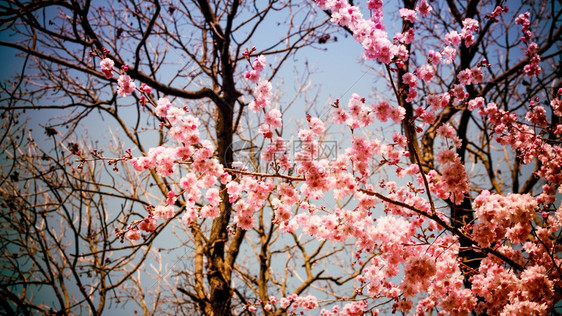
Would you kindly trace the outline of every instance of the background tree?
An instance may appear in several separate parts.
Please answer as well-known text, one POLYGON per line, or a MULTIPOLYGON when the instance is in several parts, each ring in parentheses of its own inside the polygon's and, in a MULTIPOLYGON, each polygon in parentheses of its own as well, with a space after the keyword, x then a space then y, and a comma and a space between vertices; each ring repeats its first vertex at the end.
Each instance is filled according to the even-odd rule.
POLYGON ((52 127, 45 128, 46 135, 52 142, 52 146, 47 149, 33 138, 18 113, 6 112, 3 118, 1 195, 2 255, 0 262, 2 269, 2 309, 4 313, 13 315, 52 314, 79 314, 83 313, 100 314, 112 303, 125 303, 128 299, 120 294, 124 282, 128 282, 147 256, 151 255, 152 237, 146 240, 146 250, 123 245, 115 235, 114 229, 122 225, 122 220, 134 217, 135 210, 147 204, 138 197, 149 192, 132 172, 127 172, 102 180, 102 174, 107 174, 106 166, 93 163, 76 164, 75 154, 86 149, 76 141, 61 142, 59 133, 52 127), (116 177, 125 180, 116 186, 116 177))

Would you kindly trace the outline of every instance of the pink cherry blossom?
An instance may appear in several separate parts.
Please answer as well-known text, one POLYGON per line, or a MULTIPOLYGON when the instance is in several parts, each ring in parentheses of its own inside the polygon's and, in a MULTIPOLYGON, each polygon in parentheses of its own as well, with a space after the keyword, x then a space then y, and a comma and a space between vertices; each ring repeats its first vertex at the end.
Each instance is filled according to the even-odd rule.
POLYGON ((100 63, 100 66, 102 71, 107 79, 109 79, 113 78, 113 74, 114 62, 112 59, 108 58, 104 58, 100 63))
POLYGON ((426 0, 422 0, 420 1, 419 1, 416 7, 416 9, 422 16, 427 17, 431 13, 432 9, 432 8, 428 3, 426 0))
POLYGON ((209 189, 208 189, 205 196, 209 202, 211 206, 218 206, 221 200, 218 189, 216 188, 211 188, 209 189))
POLYGON ((163 97, 164 98, 160 98, 157 102, 156 110, 156 114, 160 117, 166 117, 168 109, 172 107, 171 103, 168 99, 163 97))
POLYGON ((118 95, 124 97, 125 97, 133 93, 136 87, 135 83, 132 80, 127 74, 123 74, 119 76, 118 81, 118 95))
POLYGON ((256 83, 259 81, 260 77, 260 75, 258 71, 254 70, 250 70, 246 72, 244 76, 245 78, 254 83, 256 83))
POLYGON ((135 241, 140 240, 141 236, 141 232, 136 228, 133 228, 128 231, 127 232, 125 236, 128 240, 135 241))
POLYGON ((317 135, 321 135, 324 133, 325 129, 324 124, 319 118, 315 117, 312 117, 309 122, 309 126, 312 132, 317 135))
POLYGON ((265 56, 261 55, 257 57, 252 64, 253 69, 259 72, 263 71, 266 65, 266 60, 265 56))
POLYGON ((155 230, 157 226, 157 220, 154 218, 150 216, 141 221, 139 224, 139 228, 144 231, 149 233, 155 231, 155 230))
POLYGON ((417 12, 414 10, 403 8, 399 10, 400 17, 404 18, 407 22, 408 21, 412 23, 416 22, 417 18, 417 12))
POLYGON ((166 202, 168 205, 172 205, 176 202, 177 198, 177 196, 175 192, 173 191, 169 191, 167 195, 168 197, 166 202))
POLYGON ((195 208, 192 207, 185 210, 183 217, 182 215, 182 221, 184 224, 184 225, 188 226, 192 225, 195 220, 197 219, 198 215, 198 213, 195 208))
POLYGON ((255 99, 249 104, 250 109, 254 112, 260 111, 266 107, 270 102, 272 86, 269 81, 260 81, 253 91, 255 99))
POLYGON ((174 211, 172 206, 170 205, 165 205, 167 206, 161 205, 159 205, 154 208, 154 212, 153 212, 155 220, 156 219, 169 219, 173 217, 174 215, 174 211))
POLYGON ((431 82, 433 80, 435 73, 433 67, 430 66, 432 65, 426 64, 416 69, 416 74, 418 78, 420 78, 427 83, 431 82))
POLYGON ((280 111, 276 109, 273 109, 266 113, 264 120, 264 122, 274 129, 279 128, 282 126, 282 115, 280 111))
POLYGON ((455 59, 456 55, 456 51, 454 47, 450 46, 446 46, 443 50, 442 54, 444 57, 444 62, 448 64, 451 64, 455 59))
POLYGON ((440 52, 438 52, 431 50, 430 49, 428 55, 429 59, 428 63, 429 62, 434 65, 438 65, 441 61, 442 55, 440 52))
POLYGON ((444 40, 447 45, 453 45, 458 46, 461 42, 461 36, 458 32, 453 30, 446 34, 444 40))
POLYGON ((458 73, 457 77, 462 85, 467 85, 471 84, 472 80, 472 72, 470 69, 465 69, 458 73))

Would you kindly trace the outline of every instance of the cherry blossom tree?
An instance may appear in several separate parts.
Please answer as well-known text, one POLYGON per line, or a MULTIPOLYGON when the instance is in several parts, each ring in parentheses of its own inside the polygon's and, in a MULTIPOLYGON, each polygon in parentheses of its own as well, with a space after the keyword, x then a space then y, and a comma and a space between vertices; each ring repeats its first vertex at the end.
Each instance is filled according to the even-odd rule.
MULTIPOLYGON (((307 14, 313 3, 286 1, 254 3, 200 1, 178 4, 167 1, 133 1, 93 3, 89 1, 66 1, 44 2, 9 1, 2 4, 2 46, 20 52, 22 67, 18 75, 2 86, 2 110, 6 113, 2 147, 5 151, 2 178, 4 184, 2 216, 7 231, 3 267, 12 272, 2 276, 2 305, 6 312, 100 313, 129 302, 146 313, 164 312, 165 298, 191 313, 194 307, 207 314, 228 315, 235 299, 240 307, 256 295, 246 298, 242 287, 232 287, 232 278, 244 283, 250 275, 238 261, 238 250, 245 241, 246 230, 233 228, 234 236, 229 235, 231 204, 218 189, 206 193, 220 203, 220 215, 212 221, 179 228, 190 264, 175 273, 189 284, 168 281, 169 272, 150 268, 154 264, 163 266, 161 247, 157 246, 159 234, 172 234, 173 219, 156 222, 156 216, 143 222, 147 211, 167 217, 181 217, 186 202, 183 197, 170 194, 178 184, 155 171, 143 174, 134 173, 131 165, 118 164, 120 159, 133 157, 125 148, 134 148, 134 154, 149 155, 149 147, 168 143, 170 124, 160 117, 168 103, 157 111, 149 106, 152 98, 183 103, 197 118, 190 123, 201 128, 201 136, 192 134, 190 141, 204 140, 217 148, 213 155, 226 167, 232 162, 234 136, 253 143, 245 132, 249 127, 243 119, 247 110, 250 84, 243 81, 246 60, 241 52, 261 35, 263 25, 276 26, 276 31, 270 46, 260 48, 259 53, 274 58, 271 79, 300 48, 319 42, 326 43, 327 18, 324 14, 312 19, 307 14), (24 123, 26 114, 36 111, 44 115, 61 115, 48 121, 40 128, 33 123, 24 123), (99 133, 99 123, 92 125, 91 120, 109 121, 111 142, 99 133), (160 205, 162 199, 167 199, 181 209, 160 205), (55 227, 56 234, 44 234, 41 228, 55 227), (142 243, 130 244, 126 238, 142 238, 142 243), (98 161, 112 152, 119 158, 98 161), (55 298, 43 297, 43 292, 55 292, 55 298), (85 125, 96 135, 90 137, 83 129, 85 125), (144 231, 127 229, 130 223, 144 231), (135 98, 122 98, 134 92, 135 98), (49 214, 47 221, 41 214, 49 214)), ((296 252, 305 253, 304 240, 278 241, 276 225, 256 232, 263 239, 262 275, 271 273, 271 255, 269 245, 277 243, 293 252, 287 260, 295 260, 296 252)), ((308 269, 299 291, 304 291, 320 278, 308 269)), ((309 264, 328 255, 319 250, 305 256, 309 264)), ((266 296, 267 282, 262 281, 259 289, 266 296)), ((295 94, 301 95, 307 91, 304 84, 295 94)), ((307 69, 302 69, 303 80, 307 79, 307 69)), ((288 252, 276 249, 278 257, 288 252)), ((278 284, 288 284, 287 276, 278 284)))
MULTIPOLYGON (((47 33, 41 24, 27 19, 25 23, 61 41, 72 39, 91 49, 91 59, 74 69, 91 75, 90 87, 69 77, 74 86, 57 85, 84 99, 84 106, 94 103, 118 121, 125 132, 131 129, 112 105, 134 97, 136 112, 156 118, 160 140, 156 146, 143 146, 139 118, 129 138, 141 152, 140 156, 123 149, 120 155, 110 156, 99 151, 68 150, 82 167, 107 162, 116 169, 133 168, 137 174, 150 176, 162 196, 154 203, 135 197, 146 209, 122 213, 116 239, 131 241, 130 250, 144 253, 172 222, 178 222, 188 239, 190 263, 176 272, 183 278, 163 304, 181 312, 194 307, 204 314, 221 315, 241 313, 281 314, 314 311, 323 315, 347 315, 376 314, 387 308, 407 314, 554 314, 562 294, 560 250, 562 176, 560 59, 560 5, 554 1, 513 7, 499 1, 435 2, 405 0, 402 6, 387 11, 380 0, 367 1, 362 7, 338 0, 317 0, 318 9, 327 13, 339 32, 350 34, 363 52, 365 63, 387 79, 391 94, 383 93, 372 99, 355 94, 347 100, 336 100, 331 106, 333 127, 326 124, 326 118, 307 115, 298 131, 299 149, 289 155, 285 127, 289 125, 276 98, 275 75, 283 61, 317 34, 315 25, 297 26, 291 18, 285 42, 266 50, 250 46, 248 40, 275 3, 265 8, 249 7, 247 22, 235 28, 240 3, 218 6, 200 0, 193 8, 168 6, 166 18, 158 19, 162 9, 157 1, 144 15, 137 10, 99 11, 99 34, 88 23, 89 6, 71 5, 65 23, 76 26, 58 34, 47 33), (159 42, 181 48, 196 65, 197 74, 184 67, 165 84, 161 82, 165 53, 151 55, 149 47, 158 47, 159 42), (164 24, 180 11, 202 35, 201 50, 195 53, 164 24), (319 156, 328 129, 338 126, 345 134, 340 154, 332 160, 319 156), (235 139, 250 139, 250 147, 259 146, 259 157, 249 165, 235 160, 233 146, 235 139), (118 11, 132 13, 137 20, 108 40, 103 28, 118 11), (196 90, 173 88, 181 77, 196 86, 199 75, 211 78, 211 84, 196 90), (87 92, 101 82, 100 93, 110 91, 111 101, 101 101, 87 92), (239 258, 245 246, 255 251, 255 258, 239 258), (253 24, 242 41, 233 32, 253 24), (287 253, 286 266, 276 267, 279 252, 287 253), (258 123, 241 128, 241 117, 254 118, 258 123), (395 36, 388 32, 396 18, 402 22, 395 36), (269 57, 275 53, 285 57, 272 68, 269 57), (134 57, 135 65, 124 63, 123 51, 134 57), (337 256, 351 253, 349 266, 337 256), (287 275, 302 270, 305 278, 287 275), (180 100, 202 100, 183 105, 180 100), (332 262, 343 263, 341 267, 329 267, 332 262), (124 40, 123 34, 140 34, 124 40), (211 103, 215 112, 203 110, 211 103)), ((38 58, 53 59, 32 47, 2 42, 38 58)), ((20 103, 41 94, 40 90, 23 93, 16 89, 20 103)), ((53 64, 72 68, 63 62, 69 53, 65 50, 53 64)), ((32 18, 23 11, 15 20, 32 18)), ((298 6, 288 3, 286 9, 292 13, 298 6)), ((31 5, 24 7, 31 12, 38 9, 31 5)))

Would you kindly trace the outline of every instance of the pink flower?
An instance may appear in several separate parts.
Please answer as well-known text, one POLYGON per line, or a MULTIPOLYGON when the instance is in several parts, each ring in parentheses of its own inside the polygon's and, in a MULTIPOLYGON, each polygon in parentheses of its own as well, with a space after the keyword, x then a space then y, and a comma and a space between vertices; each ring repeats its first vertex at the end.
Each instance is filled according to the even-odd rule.
POLYGON ((383 2, 382 0, 368 0, 367 3, 367 7, 369 10, 378 11, 382 10, 383 2))
POLYGON ((382 101, 373 105, 373 109, 378 120, 382 122, 386 122, 388 119, 390 110, 390 106, 387 101, 382 101))
POLYGON ((491 14, 484 16, 492 19, 496 22, 500 21, 497 18, 498 16, 504 12, 508 12, 508 8, 506 5, 505 8, 504 8, 500 6, 496 6, 491 14))
POLYGON ((325 130, 324 123, 318 118, 316 117, 312 117, 309 122, 309 126, 313 133, 317 135, 321 135, 323 134, 325 130))
POLYGON ((242 216, 236 215, 234 219, 234 221, 239 228, 244 230, 248 230, 253 228, 255 225, 255 220, 253 216, 242 216))
POLYGON ((139 91, 149 94, 150 94, 151 90, 151 88, 145 84, 143 82, 139 88, 139 91))
POLYGON ((171 205, 175 204, 176 200, 177 200, 177 196, 174 191, 169 191, 167 195, 167 202, 165 202, 169 205, 171 205))
POLYGON ((133 167, 136 171, 144 171, 144 170, 153 168, 153 162, 147 157, 136 157, 129 160, 133 167))
POLYGON ((266 64, 266 60, 265 56, 261 55, 259 55, 254 61, 252 64, 253 69, 259 73, 260 72, 264 70, 266 64))
POLYGON ((333 11, 331 16, 331 20, 330 21, 335 24, 338 24, 342 26, 349 26, 349 25, 351 21, 351 17, 348 10, 339 10, 337 11, 333 11))
POLYGON ((266 60, 265 56, 261 55, 256 58, 252 64, 252 70, 246 71, 244 77, 254 83, 258 82, 260 78, 260 74, 263 70, 266 64, 266 60))
POLYGON ((434 77, 434 72, 433 67, 430 66, 432 65, 426 64, 416 69, 416 76, 420 78, 427 83, 429 83, 434 77))
POLYGON ((168 98, 164 98, 160 98, 157 102, 156 113, 159 117, 165 117, 167 114, 167 110, 172 106, 168 98))
POLYGON ((472 82, 473 84, 477 84, 483 82, 484 78, 483 77, 482 68, 480 67, 476 67, 471 69, 472 78, 472 82))
POLYGON ((183 190, 187 191, 192 189, 193 187, 197 185, 197 177, 196 175, 192 173, 188 173, 188 174, 180 179, 180 186, 183 190))
POLYGON ((389 116, 395 123, 399 123, 404 119, 405 113, 405 109, 401 107, 397 106, 398 107, 391 107, 390 109, 389 116))
POLYGON ((476 97, 476 98, 469 101, 467 109, 470 111, 474 111, 474 110, 482 108, 484 105, 485 100, 481 97, 476 97))
POLYGON ((459 139, 455 130, 449 123, 446 123, 442 125, 437 129, 437 135, 443 138, 450 139, 454 142, 457 148, 461 146, 460 145, 461 140, 459 139))
POLYGON ((302 297, 295 297, 295 305, 302 308, 306 311, 311 310, 318 308, 318 304, 317 299, 315 296, 309 295, 308 296, 302 297))
POLYGON ((260 81, 258 85, 254 88, 253 92, 256 97, 260 96, 261 97, 268 99, 271 97, 272 86, 271 82, 264 80, 265 81, 260 81))
POLYGON ((269 81, 262 81, 254 88, 253 92, 255 99, 249 104, 249 108, 254 112, 260 111, 266 107, 270 102, 272 86, 269 81))
POLYGON ((457 162, 455 161, 460 161, 460 158, 456 152, 452 150, 448 149, 443 149, 438 153, 437 157, 437 161, 442 164, 453 163, 457 162))
POLYGON ((205 205, 200 209, 200 213, 202 217, 207 218, 213 219, 219 216, 220 214, 220 210, 217 206, 205 205))
POLYGON ((167 110, 166 117, 170 123, 170 124, 175 125, 179 123, 183 117, 185 113, 186 112, 182 109, 172 106, 170 106, 167 110))
POLYGON ((463 100, 465 97, 465 91, 463 85, 455 84, 453 87, 452 93, 456 100, 459 101, 463 100))
POLYGON ((470 18, 465 18, 462 22, 463 26, 463 30, 465 30, 471 32, 477 32, 479 27, 479 23, 477 20, 470 18))
POLYGON ((417 18, 417 12, 414 10, 403 8, 402 7, 399 11, 400 17, 402 17, 407 21, 408 21, 412 23, 416 22, 417 18))
POLYGON ((206 197, 210 204, 210 205, 214 206, 218 206, 221 201, 220 195, 219 194, 219 190, 216 188, 209 188, 206 193, 206 197))
POLYGON ((428 4, 426 0, 421 0, 420 2, 419 0, 417 7, 416 5, 416 9, 422 16, 427 17, 430 13, 432 11, 432 7, 428 4))
POLYGON ((274 109, 266 113, 264 120, 266 124, 268 124, 270 128, 275 129, 280 128, 282 125, 282 115, 280 111, 276 109, 274 109))
POLYGON ((128 240, 135 241, 139 240, 141 238, 141 234, 139 230, 136 228, 132 228, 127 232, 125 236, 128 240))
POLYGON ((521 39, 525 42, 529 42, 530 40, 530 19, 530 12, 526 12, 521 14, 515 19, 515 23, 521 25, 522 25, 522 31, 524 35, 521 39))
POLYGON ((474 32, 478 31, 479 25, 478 21, 475 20, 470 18, 467 18, 463 20, 463 28, 461 32, 461 36, 464 40, 465 42, 465 46, 467 47, 471 46, 474 42, 474 38, 473 33, 474 32))
POLYGON ((442 55, 445 57, 444 62, 448 64, 452 63, 454 61, 456 54, 456 49, 451 46, 446 46, 443 51, 442 55))
POLYGON ((555 131, 553 133, 556 135, 562 135, 562 124, 557 124, 556 127, 555 131))
POLYGON ((399 146, 401 147, 405 147, 407 144, 407 139, 405 136, 398 132, 394 132, 392 136, 393 141, 399 146))
POLYGON ((461 38, 460 34, 456 31, 453 30, 445 35, 444 42, 448 45, 454 45, 456 46, 460 44, 461 42, 461 38))
POLYGON ((112 71, 114 66, 114 61, 109 58, 104 58, 100 63, 101 70, 104 71, 112 71))
POLYGON ((548 123, 545 110, 544 107, 540 106, 535 106, 526 114, 525 118, 532 123, 537 125, 540 126, 544 126, 548 123))
POLYGON ((154 218, 150 216, 149 216, 139 223, 139 228, 144 231, 147 232, 152 232, 156 229, 157 225, 157 220, 154 218))
POLYGON ((133 93, 136 87, 135 83, 132 80, 127 74, 123 74, 119 76, 118 81, 118 95, 124 97, 125 97, 133 93))
POLYGON ((424 111, 420 116, 424 124, 431 124, 435 121, 436 117, 435 113, 431 111, 424 111))
POLYGON ((466 69, 461 71, 458 73, 457 77, 462 85, 468 85, 471 83, 472 79, 472 72, 470 69, 466 69))
POLYGON ((182 222, 187 226, 189 226, 193 224, 193 222, 197 219, 198 215, 197 211, 192 207, 188 209, 186 209, 185 213, 182 217, 182 222))
POLYGON ((244 77, 254 83, 257 83, 259 80, 260 79, 260 75, 258 71, 254 70, 248 70, 247 72, 246 70, 244 77))
POLYGON ((170 205, 165 205, 167 206, 161 205, 159 205, 154 208, 154 218, 157 219, 169 219, 173 217, 174 215, 173 207, 170 205))
POLYGON ((441 61, 442 55, 440 52, 436 52, 432 50, 429 50, 428 57, 428 62, 434 65, 438 65, 441 61))
POLYGON ((411 87, 415 87, 417 84, 417 78, 413 73, 407 72, 402 77, 403 80, 405 84, 409 85, 411 87))
POLYGON ((289 299, 285 298, 281 298, 280 301, 280 307, 283 308, 287 308, 290 304, 291 303, 289 299))
POLYGON ((107 79, 109 79, 113 77, 113 73, 114 61, 108 58, 104 58, 100 63, 100 66, 102 71, 107 79))

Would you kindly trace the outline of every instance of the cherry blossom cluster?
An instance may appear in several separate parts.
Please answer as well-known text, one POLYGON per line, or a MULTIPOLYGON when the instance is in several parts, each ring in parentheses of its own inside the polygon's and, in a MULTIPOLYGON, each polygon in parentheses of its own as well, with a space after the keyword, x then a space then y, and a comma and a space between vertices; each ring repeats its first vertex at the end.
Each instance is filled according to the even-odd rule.
MULTIPOLYGON (((128 70, 128 65, 124 64, 121 68, 120 74, 118 78, 118 95, 122 97, 126 97, 134 92, 136 88, 135 84, 129 75, 125 74, 128 70)), ((112 79, 114 76, 114 71, 115 62, 111 58, 105 57, 109 52, 107 49, 103 48, 103 52, 99 56, 104 57, 100 63, 100 68, 106 79, 112 79)), ((91 55, 98 55, 97 53, 92 52, 91 55)))
POLYGON ((521 30, 523 34, 521 38, 521 40, 525 42, 529 42, 531 39, 532 33, 530 29, 530 23, 531 25, 530 18, 530 12, 526 12, 521 14, 515 19, 515 23, 521 25, 522 29, 521 30))
POLYGON ((497 194, 491 194, 489 191, 485 190, 476 198, 473 204, 477 216, 479 220, 473 227, 473 236, 480 246, 484 247, 488 247, 493 243, 501 240, 506 236, 512 243, 516 244, 524 242, 531 231, 531 226, 530 222, 535 214, 538 207, 537 201, 534 198, 527 194, 522 195, 518 194, 509 194, 505 196, 497 194))
POLYGON ((479 25, 478 21, 470 18, 467 18, 462 21, 463 27, 460 34, 455 30, 451 31, 445 35, 444 42, 448 45, 452 45, 456 46, 460 45, 462 40, 464 40, 464 44, 468 47, 472 45, 474 42, 473 32, 478 31, 479 25))
POLYGON ((499 6, 496 6, 494 10, 493 10, 491 14, 486 14, 485 17, 488 18, 493 19, 494 22, 499 22, 498 16, 499 16, 504 13, 507 13, 509 9, 507 5, 503 7, 499 6))
POLYGON ((260 55, 251 63, 252 69, 245 72, 245 78, 249 80, 254 83, 257 83, 260 79, 260 73, 262 72, 266 65, 266 60, 265 56, 261 55, 260 55))
POLYGON ((546 315, 549 308, 552 304, 554 299, 553 282, 550 278, 545 267, 538 264, 529 266, 522 272, 518 275, 511 270, 507 269, 491 258, 487 258, 481 261, 480 272, 472 278, 472 291, 477 295, 484 299, 477 304, 475 310, 478 314, 485 311, 489 314, 514 315, 546 315))
MULTIPOLYGON (((537 176, 545 179, 557 189, 561 187, 562 183, 562 148, 558 145, 552 144, 541 136, 542 131, 548 131, 544 107, 535 104, 535 100, 530 103, 530 110, 525 116, 527 120, 534 124, 538 131, 528 125, 519 123, 516 115, 497 108, 496 104, 490 103, 485 107, 479 109, 479 114, 487 117, 495 125, 494 132, 497 136, 496 139, 500 144, 512 147, 525 164, 537 159, 541 162, 540 167, 535 173, 537 176)), ((559 89, 557 96, 552 100, 553 109, 556 115, 560 114, 556 107, 559 102, 562 93, 559 89)), ((561 129, 559 123, 552 132, 555 135, 561 129)))
POLYGON ((321 9, 332 11, 332 16, 331 21, 345 27, 349 28, 353 33, 354 39, 362 45, 364 50, 365 58, 376 60, 383 63, 390 63, 395 57, 405 62, 409 57, 405 46, 401 44, 397 45, 393 44, 384 28, 382 24, 382 0, 372 0, 367 2, 367 7, 373 12, 369 19, 364 19, 358 7, 350 5, 347 1, 331 0, 316 0, 316 2, 321 9))
MULTIPOLYGON (((173 176, 179 166, 187 166, 188 172, 177 182, 178 192, 169 191, 166 203, 147 207, 147 215, 144 219, 135 221, 127 226, 125 230, 116 232, 118 236, 125 237, 130 240, 141 240, 141 232, 152 233, 157 229, 157 220, 169 220, 177 215, 176 202, 179 196, 184 198, 184 213, 182 220, 187 226, 201 218, 216 218, 220 213, 218 206, 221 201, 220 195, 216 186, 219 182, 225 184, 231 181, 231 176, 225 172, 223 167, 214 156, 215 152, 214 144, 207 140, 200 140, 200 134, 199 130, 200 120, 189 113, 187 107, 181 108, 173 106, 168 98, 163 97, 154 102, 150 96, 151 88, 143 84, 137 89, 135 84, 125 72, 128 67, 122 67, 118 83, 119 87, 118 94, 123 97, 138 90, 141 94, 141 100, 145 106, 149 101, 154 107, 154 112, 162 121, 161 125, 168 127, 168 136, 177 143, 173 146, 160 146, 149 149, 147 156, 137 157, 132 157, 128 151, 129 155, 119 160, 128 160, 136 171, 153 170, 160 176, 173 176), (195 206, 203 197, 208 202, 203 206, 195 206)), ((114 65, 113 61, 108 58, 104 58, 101 63, 102 72, 109 73, 114 70, 108 68, 114 65)))
POLYGON ((529 61, 529 63, 524 67, 525 73, 529 77, 541 75, 540 74, 542 70, 539 64, 541 60, 538 51, 538 44, 531 41, 531 37, 532 33, 530 30, 531 21, 530 23, 530 12, 526 12, 521 14, 515 19, 515 23, 521 25, 521 30, 523 34, 521 38, 522 41, 528 44, 527 49, 525 53, 529 61))
POLYGON ((482 68, 480 67, 474 67, 476 68, 461 70, 457 76, 461 84, 465 85, 476 84, 481 83, 483 80, 482 68))
MULTIPOLYGON (((278 298, 274 296, 270 296, 268 302, 264 304, 264 310, 268 311, 272 311, 274 307, 278 305, 280 309, 286 310, 290 310, 292 315, 295 315, 297 310, 300 308, 302 309, 301 313, 303 313, 302 311, 308 311, 316 309, 319 307, 316 297, 311 295, 304 296, 300 296, 296 294, 291 294, 290 296, 278 298)), ((256 312, 257 310, 256 305, 250 302, 244 307, 250 312, 256 312)), ((264 303, 260 299, 257 303, 264 303)))

